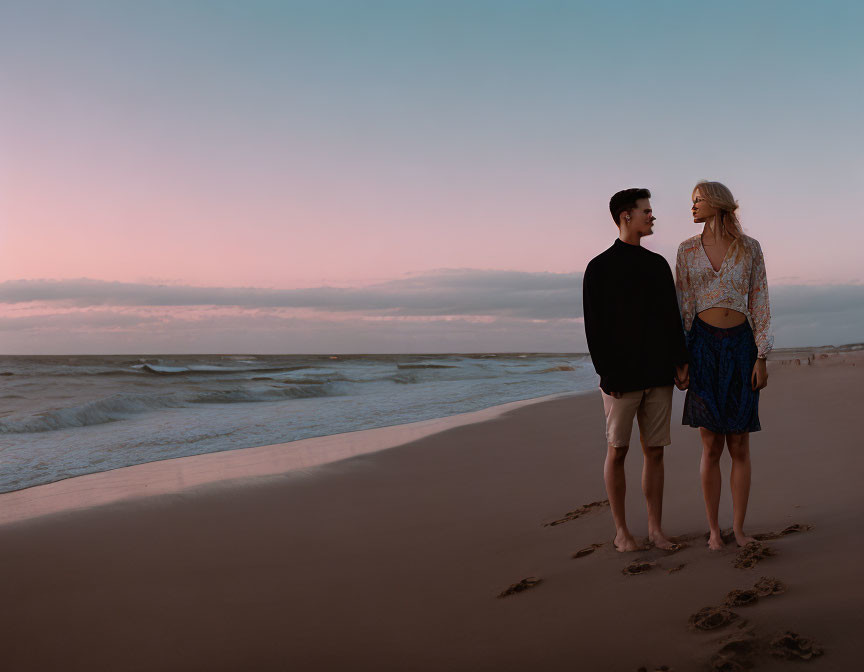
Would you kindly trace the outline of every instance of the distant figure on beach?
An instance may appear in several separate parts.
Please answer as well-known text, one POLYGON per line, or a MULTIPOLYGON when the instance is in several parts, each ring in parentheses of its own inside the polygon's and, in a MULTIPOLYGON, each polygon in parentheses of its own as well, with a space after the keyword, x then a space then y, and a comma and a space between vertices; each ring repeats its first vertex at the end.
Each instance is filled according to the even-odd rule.
POLYGON ((733 530, 738 546, 753 541, 743 530, 751 482, 751 466, 749 450, 749 433, 761 430, 758 414, 759 391, 767 385, 766 357, 773 345, 765 264, 759 241, 743 234, 736 213, 738 205, 729 189, 721 183, 702 181, 692 191, 692 214, 695 223, 704 223, 703 232, 682 242, 678 249, 676 265, 676 288, 690 357, 689 383, 684 407, 683 424, 699 428, 703 448, 700 471, 710 535, 708 545, 711 550, 720 550, 724 545, 718 520, 721 485, 720 458, 726 444, 732 460, 731 487, 733 499, 733 530))
POLYGON ((667 549, 675 546, 664 534, 661 524, 664 477, 664 447, 671 443, 670 426, 673 383, 684 385, 688 358, 671 269, 662 256, 641 247, 641 238, 652 234, 655 220, 650 203, 651 193, 646 189, 628 189, 615 194, 610 201, 610 212, 618 230, 618 237, 611 247, 590 261, 583 276, 583 314, 589 352, 599 377, 606 420, 607 454, 604 469, 605 482, 616 530, 614 545, 619 552, 641 549, 626 525, 625 504, 626 483, 624 464, 629 449, 634 415, 638 421, 643 457, 642 487, 647 504, 649 541, 659 548, 667 549))

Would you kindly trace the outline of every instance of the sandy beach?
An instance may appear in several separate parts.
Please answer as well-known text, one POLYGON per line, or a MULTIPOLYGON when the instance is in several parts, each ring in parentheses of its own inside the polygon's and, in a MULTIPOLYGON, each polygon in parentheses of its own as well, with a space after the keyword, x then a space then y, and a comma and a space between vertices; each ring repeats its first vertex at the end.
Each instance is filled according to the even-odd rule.
MULTIPOLYGON (((2 670, 190 670, 567 671, 707 670, 721 649, 727 662, 762 670, 854 670, 861 665, 856 639, 864 623, 864 591, 858 568, 862 550, 861 430, 857 424, 864 395, 863 353, 805 353, 772 363, 760 410, 763 431, 752 436, 753 484, 747 523, 771 554, 750 567, 736 568, 737 547, 711 554, 703 541, 706 525, 698 475, 700 448, 696 430, 679 426, 683 393, 675 393, 672 446, 666 450, 665 531, 681 541, 681 551, 615 552, 609 506, 579 507, 606 499, 601 473, 605 447, 599 392, 526 404, 484 420, 429 433, 404 445, 356 454, 341 461, 282 470, 273 451, 259 453, 260 472, 239 472, 236 451, 161 462, 164 489, 149 494, 150 464, 68 481, 53 493, 79 493, 54 507, 27 509, 28 491, 0 495, 0 627, 3 633, 2 670), (777 579, 786 590, 716 614, 713 622, 732 621, 711 630, 699 630, 690 620, 703 607, 723 607, 729 591, 751 589, 763 576, 777 579), (806 662, 772 655, 771 643, 786 630, 814 640, 818 654, 806 662), (187 470, 203 464, 204 480, 170 475, 171 464, 184 462, 187 470), (101 499, 100 487, 121 483, 136 496, 101 499), (501 592, 529 576, 542 580, 534 586, 499 599, 501 592)), ((628 518, 635 535, 645 535, 646 518, 640 488, 641 454, 635 444, 628 458, 628 518)), ((723 526, 731 526, 728 454, 724 456, 723 526)))

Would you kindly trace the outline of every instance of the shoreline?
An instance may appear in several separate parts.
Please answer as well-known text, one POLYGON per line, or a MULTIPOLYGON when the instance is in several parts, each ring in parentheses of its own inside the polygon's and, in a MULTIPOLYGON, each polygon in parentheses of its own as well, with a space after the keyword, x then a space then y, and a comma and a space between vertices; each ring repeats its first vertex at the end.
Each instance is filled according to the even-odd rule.
POLYGON ((228 450, 160 460, 77 476, 6 492, 0 494, 0 526, 48 515, 73 511, 134 499, 174 494, 199 486, 292 473, 302 473, 319 466, 398 447, 461 426, 488 421, 515 409, 560 398, 590 394, 592 390, 540 396, 496 405, 481 410, 413 422, 315 437, 288 442, 228 450))
MULTIPOLYGON (((204 485, 290 473, 303 473, 312 468, 366 454, 396 448, 450 429, 495 418, 517 408, 558 398, 592 394, 593 389, 553 394, 494 405, 480 410, 425 420, 283 442, 159 460, 76 476, 0 493, 0 526, 48 515, 78 510, 127 500, 173 494, 204 485)), ((864 358, 864 344, 849 344, 838 346, 814 346, 779 349, 769 354, 769 367, 807 366, 845 356, 853 359, 864 358)))

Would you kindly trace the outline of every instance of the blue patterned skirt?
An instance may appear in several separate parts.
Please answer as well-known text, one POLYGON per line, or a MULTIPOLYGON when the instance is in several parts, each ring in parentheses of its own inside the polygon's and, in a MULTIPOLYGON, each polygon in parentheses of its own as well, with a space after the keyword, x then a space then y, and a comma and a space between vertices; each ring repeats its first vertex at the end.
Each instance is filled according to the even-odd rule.
POLYGON ((728 329, 711 326, 695 316, 691 330, 687 333, 687 344, 690 355, 689 384, 684 405, 683 424, 695 427, 701 427, 717 433, 738 433, 759 431, 761 427, 758 416, 759 392, 752 389, 751 378, 758 352, 749 321, 728 329))

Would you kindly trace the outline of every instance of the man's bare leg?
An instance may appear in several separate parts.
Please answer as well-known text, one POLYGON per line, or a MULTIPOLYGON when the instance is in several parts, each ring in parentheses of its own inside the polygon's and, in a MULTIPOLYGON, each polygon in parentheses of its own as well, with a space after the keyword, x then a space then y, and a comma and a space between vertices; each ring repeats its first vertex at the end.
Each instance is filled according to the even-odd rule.
POLYGON ((642 489, 647 503, 648 519, 648 535, 649 541, 659 548, 668 550, 674 547, 674 543, 668 540, 662 530, 661 526, 664 483, 664 447, 647 447, 643 444, 643 458, 642 489))
POLYGON ((743 533, 743 525, 747 510, 751 480, 751 466, 749 448, 749 432, 747 433, 727 434, 726 439, 732 462, 731 476, 730 481, 733 500, 733 529, 737 543, 740 547, 756 539, 743 533))
POLYGON ((626 520, 625 500, 626 492, 626 479, 624 465, 629 446, 617 447, 609 445, 604 466, 604 477, 611 510, 616 529, 616 536, 614 541, 615 549, 621 552, 640 550, 639 546, 627 527, 626 520))
POLYGON ((703 452, 700 466, 700 470, 703 494, 710 533, 708 545, 711 550, 721 550, 724 546, 719 525, 719 507, 722 483, 722 478, 719 461, 722 454, 725 440, 725 436, 700 427, 700 433, 703 445, 703 452))

